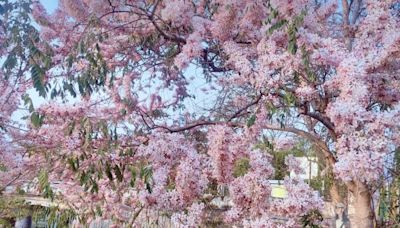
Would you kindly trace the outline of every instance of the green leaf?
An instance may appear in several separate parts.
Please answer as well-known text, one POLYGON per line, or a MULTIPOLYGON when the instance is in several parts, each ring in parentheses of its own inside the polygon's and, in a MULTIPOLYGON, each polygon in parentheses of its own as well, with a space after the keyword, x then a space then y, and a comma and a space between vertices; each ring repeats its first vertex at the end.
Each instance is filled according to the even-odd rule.
POLYGON ((46 170, 42 170, 39 172, 38 181, 39 187, 42 192, 44 197, 47 198, 52 198, 53 200, 53 192, 50 186, 48 173, 46 170))
POLYGON ((34 108, 32 100, 29 96, 30 95, 26 94, 22 96, 22 97, 24 101, 24 105, 29 107, 28 108, 28 109, 31 114, 34 110, 34 108))
POLYGON ((74 99, 77 95, 75 91, 74 87, 72 83, 67 83, 69 82, 64 81, 63 85, 63 89, 68 91, 72 97, 73 95, 74 99))
POLYGON ((242 158, 238 160, 237 160, 234 165, 233 172, 233 176, 237 178, 238 177, 243 176, 247 173, 251 166, 250 165, 250 160, 247 158, 242 158))
POLYGON ((44 85, 44 79, 45 73, 43 69, 37 64, 33 64, 31 68, 31 75, 33 82, 34 87, 39 94, 40 96, 45 97, 46 95, 46 89, 44 85))
POLYGON ((90 178, 92 186, 91 187, 91 193, 97 193, 99 189, 98 185, 96 181, 94 179, 90 178))
POLYGON ((40 127, 43 123, 44 116, 39 114, 40 113, 34 112, 31 114, 31 118, 30 118, 32 125, 36 128, 40 127))
POLYGON ((151 166, 145 166, 141 168, 140 175, 142 179, 143 177, 144 183, 145 181, 146 188, 150 194, 152 191, 151 185, 152 177, 153 173, 152 168, 151 166))
POLYGON ((152 179, 152 167, 150 166, 144 166, 142 167, 141 168, 140 173, 140 177, 144 179, 146 181, 150 180, 151 177, 152 179))
POLYGON ((134 167, 130 167, 131 175, 130 186, 133 187, 135 186, 137 172, 135 168, 134 167))
POLYGON ((289 41, 288 45, 288 49, 287 47, 289 53, 294 54, 292 55, 296 54, 297 50, 297 46, 296 41, 289 41))
POLYGON ((307 77, 311 82, 315 82, 317 79, 317 78, 312 68, 312 66, 310 62, 309 56, 309 52, 304 48, 306 47, 302 47, 301 49, 302 53, 302 62, 304 66, 306 73, 307 77))
POLYGON ((3 68, 10 70, 14 68, 15 67, 17 63, 17 59, 15 55, 13 54, 9 54, 7 58, 3 64, 3 68))
POLYGON ((68 158, 67 161, 73 171, 75 172, 76 170, 75 164, 73 159, 72 158, 68 158))
POLYGON ((289 105, 289 106, 294 104, 296 99, 294 94, 290 92, 286 92, 284 95, 284 98, 285 104, 289 105))
POLYGON ((281 20, 272 25, 268 30, 268 33, 271 34, 275 31, 279 29, 288 23, 289 22, 285 19, 284 19, 282 20, 281 20))
POLYGON ((135 153, 134 152, 132 148, 128 148, 125 152, 124 155, 127 156, 131 157, 134 156, 135 153))
POLYGON ((165 56, 167 59, 173 57, 177 54, 178 50, 177 46, 176 45, 172 45, 174 46, 169 47, 166 52, 165 55, 165 56))
POLYGON ((256 115, 254 114, 248 119, 247 123, 247 127, 251 127, 253 124, 254 126, 254 124, 256 120, 256 115))
POLYGON ((80 186, 81 184, 82 186, 86 184, 89 179, 89 175, 84 171, 82 171, 80 175, 80 180, 79 178, 80 182, 80 186))
POLYGON ((98 204, 96 207, 96 215, 101 216, 103 215, 101 214, 103 214, 100 206, 98 204))
POLYGON ((39 58, 42 57, 42 53, 32 42, 29 44, 29 48, 31 57, 35 57, 39 58))

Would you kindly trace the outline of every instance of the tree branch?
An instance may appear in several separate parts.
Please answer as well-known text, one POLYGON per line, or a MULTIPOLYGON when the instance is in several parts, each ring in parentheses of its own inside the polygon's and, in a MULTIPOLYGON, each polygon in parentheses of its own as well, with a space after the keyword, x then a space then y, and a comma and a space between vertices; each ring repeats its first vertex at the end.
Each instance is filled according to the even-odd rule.
MULTIPOLYGON (((261 92, 254 101, 248 104, 242 108, 238 110, 225 121, 219 121, 205 120, 199 121, 185 125, 185 126, 173 128, 171 127, 160 125, 155 124, 151 119, 151 117, 146 114, 145 114, 151 121, 153 125, 153 129, 157 128, 161 128, 166 130, 170 132, 171 133, 184 131, 192 129, 198 127, 208 125, 227 124, 228 126, 237 127, 243 127, 243 126, 237 123, 235 123, 231 122, 231 121, 240 116, 241 113, 251 107, 259 103, 263 95, 261 92)), ((148 124, 145 120, 145 124, 147 125, 148 124)))
POLYGON ((231 121, 239 116, 242 112, 246 110, 252 106, 258 104, 261 99, 263 95, 261 92, 259 96, 257 96, 256 100, 255 100, 251 103, 240 109, 231 116, 228 120, 229 121, 231 121))
POLYGON ((289 132, 297 135, 310 140, 311 141, 323 151, 325 158, 329 163, 329 165, 333 165, 336 161, 336 159, 330 151, 326 144, 320 139, 314 135, 308 132, 296 128, 276 127, 278 126, 268 125, 264 125, 263 127, 267 129, 280 131, 289 132))
POLYGON ((334 130, 334 125, 330 120, 328 117, 322 115, 322 114, 314 112, 309 112, 307 111, 303 113, 303 114, 308 116, 319 121, 320 122, 328 129, 332 137, 336 140, 337 136, 334 130))
POLYGON ((224 67, 219 67, 215 66, 215 64, 211 61, 209 61, 208 56, 209 51, 208 49, 204 49, 203 52, 203 61, 204 65, 208 66, 212 71, 213 72, 225 72, 229 70, 230 69, 228 69, 224 67))
POLYGON ((160 1, 157 1, 149 15, 145 9, 142 9, 146 14, 148 18, 153 25, 156 29, 165 39, 176 42, 186 44, 186 40, 182 38, 177 36, 173 36, 168 34, 163 31, 155 21, 154 18, 155 12, 158 5, 160 1))

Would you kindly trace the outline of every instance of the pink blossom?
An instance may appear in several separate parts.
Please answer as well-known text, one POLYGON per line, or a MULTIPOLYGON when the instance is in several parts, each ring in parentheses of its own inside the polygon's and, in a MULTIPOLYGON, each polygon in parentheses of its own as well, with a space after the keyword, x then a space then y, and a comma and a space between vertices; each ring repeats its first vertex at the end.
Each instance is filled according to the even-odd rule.
POLYGON ((274 142, 274 149, 277 150, 288 150, 293 148, 296 144, 297 143, 296 140, 291 137, 285 137, 283 138, 277 138, 274 142))

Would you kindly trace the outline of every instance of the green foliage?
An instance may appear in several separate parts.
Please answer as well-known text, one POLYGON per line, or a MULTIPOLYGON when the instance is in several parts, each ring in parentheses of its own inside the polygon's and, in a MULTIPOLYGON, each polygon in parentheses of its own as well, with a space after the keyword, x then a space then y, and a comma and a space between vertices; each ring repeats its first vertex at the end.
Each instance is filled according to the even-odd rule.
POLYGON ((267 24, 272 24, 271 26, 268 30, 268 33, 271 34, 275 31, 278 30, 287 24, 289 22, 285 19, 280 20, 276 21, 273 25, 272 23, 274 20, 278 18, 279 14, 278 10, 273 8, 270 4, 271 3, 268 3, 268 7, 270 11, 270 13, 268 17, 265 22, 267 24))
POLYGON ((295 104, 296 98, 296 97, 292 92, 286 91, 285 92, 284 96, 283 94, 284 101, 287 106, 291 106, 295 104))
POLYGON ((43 125, 44 121, 44 115, 42 115, 37 112, 33 112, 31 115, 30 119, 32 124, 35 128, 38 128, 43 125))
POLYGON ((35 110, 34 108, 32 99, 30 98, 28 94, 24 94, 26 95, 23 95, 24 105, 28 107, 29 112, 31 113, 35 110))
POLYGON ((41 170, 39 174, 38 179, 39 188, 42 192, 43 197, 48 198, 50 198, 52 201, 54 198, 54 194, 50 185, 49 180, 48 172, 45 170, 41 170))
POLYGON ((3 64, 3 68, 7 69, 9 70, 14 68, 15 66, 16 68, 17 62, 18 64, 17 59, 15 55, 8 55, 6 59, 3 64))
POLYGON ((310 82, 315 82, 317 78, 314 71, 313 71, 309 57, 310 55, 308 51, 303 47, 301 48, 302 54, 302 61, 308 80, 310 80, 310 82))
POLYGON ((236 178, 242 176, 243 176, 248 172, 251 167, 250 164, 250 160, 247 158, 242 158, 238 160, 237 160, 234 165, 233 172, 233 176, 236 178))
POLYGON ((93 34, 88 34, 88 36, 80 40, 80 42, 76 44, 75 49, 67 58, 67 66, 69 69, 72 68, 73 64, 83 60, 86 60, 88 64, 82 72, 78 74, 69 74, 69 79, 63 82, 64 86, 55 92, 55 96, 60 95, 64 95, 64 91, 68 91, 72 97, 77 97, 77 91, 84 96, 92 94, 92 93, 105 85, 107 78, 107 74, 110 72, 105 61, 102 56, 100 47, 97 42, 99 38, 93 37, 93 34), (88 48, 92 46, 95 46, 95 48, 88 48))
POLYGON ((69 209, 62 209, 55 207, 44 207, 36 205, 31 205, 26 203, 23 196, 14 196, 12 197, 0 197, 0 226, 2 225, 5 227, 13 227, 13 223, 19 218, 28 216, 32 216, 33 224, 37 223, 40 221, 47 221, 48 227, 69 227, 71 222, 77 217, 73 210, 69 209))
POLYGON ((1 196, 0 199, 0 216, 3 220, 4 221, 0 221, 0 224, 3 224, 10 225, 6 223, 9 223, 10 219, 19 217, 23 217, 28 215, 32 212, 28 204, 27 205, 23 199, 23 198, 15 196, 13 197, 9 197, 1 196))
POLYGON ((84 138, 83 148, 90 151, 92 142, 92 137, 94 133, 93 128, 93 126, 89 118, 86 117, 82 119, 80 123, 80 129, 81 133, 84 138))
POLYGON ((287 168, 284 162, 284 158, 289 154, 288 152, 280 151, 275 151, 273 145, 268 139, 264 137, 261 142, 258 143, 255 147, 255 148, 263 150, 272 155, 272 167, 273 165, 275 171, 273 179, 278 180, 283 180, 284 177, 288 174, 287 169, 287 168))
POLYGON ((284 26, 287 25, 288 21, 285 19, 281 20, 280 20, 272 25, 268 30, 268 33, 271 34, 275 31, 278 30, 284 26))
POLYGON ((290 151, 273 151, 272 153, 271 151, 273 158, 272 163, 272 167, 273 165, 275 171, 274 175, 274 179, 277 180, 283 180, 285 176, 289 175, 288 168, 285 163, 285 157, 290 154, 290 151))
MULTIPOLYGON (((290 154, 296 157, 312 156, 314 153, 310 148, 305 147, 305 142, 299 141, 299 143, 292 148, 288 150, 276 150, 271 142, 265 137, 256 145, 257 149, 263 150, 270 154, 272 158, 271 162, 274 169, 275 170, 273 179, 278 180, 283 180, 285 176, 289 175, 288 168, 285 163, 285 158, 290 154)), ((317 186, 322 186, 322 184, 316 179, 314 184, 317 188, 317 186)))
POLYGON ((314 178, 310 180, 309 179, 309 183, 310 187, 311 187, 315 190, 317 190, 322 191, 324 188, 324 184, 326 184, 326 178, 321 176, 318 176, 314 178))
POLYGON ((256 120, 256 115, 254 114, 248 119, 247 123, 247 127, 251 127, 253 124, 254 126, 254 124, 256 120))
POLYGON ((268 30, 268 34, 272 34, 274 32, 283 28, 286 28, 286 30, 288 37, 288 44, 287 48, 288 52, 292 54, 296 54, 298 49, 297 40, 297 32, 299 27, 303 24, 304 18, 306 14, 306 11, 304 10, 298 15, 294 16, 292 20, 289 21, 285 19, 279 19, 279 13, 278 9, 274 9, 268 2, 268 7, 270 11, 269 17, 266 19, 265 23, 267 24, 271 24, 270 28, 268 30))
POLYGON ((265 105, 265 109, 268 110, 268 119, 271 120, 272 116, 278 112, 279 110, 270 102, 266 102, 265 105))
POLYGON ((32 215, 33 220, 36 223, 40 221, 47 221, 47 226, 50 227, 69 227, 72 221, 77 217, 76 213, 72 210, 71 209, 67 209, 61 210, 60 208, 54 207, 36 207, 32 215))
MULTIPOLYGON (((34 63, 31 64, 31 69, 30 71, 33 84, 34 87, 39 94, 40 96, 45 97, 48 91, 48 90, 46 87, 45 80, 46 72, 46 68, 33 61, 34 63)), ((47 58, 41 55, 40 58, 42 58, 42 61, 46 61, 47 58)))
POLYGON ((92 193, 97 193, 99 189, 98 186, 97 182, 94 176, 92 171, 89 170, 88 172, 82 171, 81 171, 79 175, 80 175, 80 183, 84 188, 85 191, 89 191, 92 193))
POLYGON ((294 54, 292 55, 296 54, 298 48, 297 41, 297 33, 298 29, 303 23, 304 17, 306 13, 304 10, 303 10, 300 15, 295 16, 289 25, 287 31, 289 40, 287 50, 288 48, 289 53, 294 54))
POLYGON ((5 165, 6 164, 4 164, 0 162, 0 172, 4 172, 8 170, 7 169, 5 165))
POLYGON ((63 87, 63 89, 69 92, 71 96, 75 98, 77 95, 74 87, 72 83, 64 82, 63 87))
POLYGON ((164 55, 166 59, 174 60, 172 59, 179 53, 179 49, 177 45, 176 46, 175 44, 167 48, 164 55))
POLYGON ((285 126, 286 114, 284 113, 280 113, 276 119, 277 123, 278 122, 280 126, 280 128, 284 128, 285 126))
POLYGON ((152 188, 151 185, 152 181, 153 171, 151 166, 141 166, 140 169, 140 177, 144 180, 146 187, 146 188, 150 194, 152 192, 152 188))
POLYGON ((39 33, 33 25, 30 15, 31 11, 31 5, 32 1, 28 0, 11 1, 5 0, 0 2, 0 10, 2 18, 0 22, 0 26, 2 26, 6 35, 6 40, 1 44, 0 48, 7 50, 7 54, 2 66, 6 79, 7 79, 11 76, 21 79, 27 77, 25 69, 30 69, 30 78, 34 87, 41 97, 45 97, 48 89, 45 78, 46 72, 51 66, 51 59, 52 53, 49 48, 44 48, 44 50, 40 50, 38 46, 47 47, 39 38, 39 33))
POLYGON ((129 167, 129 169, 131 173, 131 179, 129 183, 131 187, 134 187, 136 182, 137 171, 135 167, 129 167))
MULTIPOLYGON (((72 51, 66 61, 66 65, 70 70, 74 63, 84 59, 89 63, 87 68, 79 74, 69 75, 69 77, 62 79, 62 83, 48 84, 46 74, 52 66, 52 59, 53 53, 51 49, 44 41, 40 39, 39 33, 31 21, 31 0, 25 0, 13 1, 5 0, 0 2, 0 12, 3 19, 0 24, 4 29, 7 38, 5 42, 1 44, 0 48, 8 50, 2 65, 6 78, 12 75, 21 78, 29 76, 36 91, 38 92, 39 96, 46 97, 49 92, 52 99, 58 96, 64 98, 68 92, 72 97, 76 97, 78 92, 83 95, 89 95, 94 91, 105 85, 107 73, 109 72, 107 65, 101 54, 100 46, 96 42, 101 41, 100 37, 89 34, 76 44, 76 49, 72 51), (28 76, 23 69, 30 69, 28 76)), ((90 22, 91 26, 96 24, 96 19, 92 18, 90 22)), ((39 21, 40 24, 46 24, 46 21, 39 21)))
POLYGON ((90 158, 86 152, 90 151, 94 153, 98 153, 102 156, 107 156, 107 152, 110 150, 120 150, 120 156, 133 156, 134 152, 132 148, 128 148, 125 150, 120 149, 114 141, 117 137, 116 126, 113 130, 106 120, 102 120, 92 123, 90 118, 83 118, 79 123, 76 121, 71 121, 64 130, 65 135, 69 136, 75 131, 79 131, 80 136, 83 138, 83 152, 80 156, 70 157, 66 157, 64 158, 72 171, 75 172, 81 186, 83 186, 85 191, 89 191, 93 193, 98 192, 98 180, 104 177, 104 176, 110 180, 112 185, 119 183, 124 181, 123 175, 125 171, 125 165, 118 164, 114 164, 105 160, 99 161, 99 164, 90 164, 89 168, 81 169, 80 164, 85 160, 90 158), (103 147, 94 149, 91 141, 100 137, 109 141, 109 144, 104 145, 103 147))
MULTIPOLYGON (((123 182, 124 181, 123 176, 125 169, 128 169, 131 174, 131 177, 129 181, 129 185, 134 188, 138 177, 139 178, 145 183, 146 190, 150 193, 152 192, 153 178, 153 171, 152 166, 144 163, 139 163, 130 165, 127 168, 116 165, 114 167, 114 173, 112 173, 112 169, 108 168, 110 177, 114 177, 114 175, 119 182, 123 182)), ((169 180, 167 189, 173 189, 174 187, 174 183, 170 180, 169 180)))

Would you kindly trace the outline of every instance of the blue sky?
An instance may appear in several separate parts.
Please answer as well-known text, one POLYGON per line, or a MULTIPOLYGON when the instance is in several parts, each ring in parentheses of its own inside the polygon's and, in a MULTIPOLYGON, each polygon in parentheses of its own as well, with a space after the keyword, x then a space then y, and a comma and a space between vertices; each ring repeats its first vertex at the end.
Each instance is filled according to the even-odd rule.
POLYGON ((58 0, 40 0, 40 1, 50 14, 52 12, 57 8, 58 4, 58 0))

